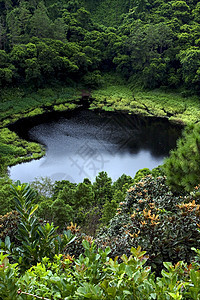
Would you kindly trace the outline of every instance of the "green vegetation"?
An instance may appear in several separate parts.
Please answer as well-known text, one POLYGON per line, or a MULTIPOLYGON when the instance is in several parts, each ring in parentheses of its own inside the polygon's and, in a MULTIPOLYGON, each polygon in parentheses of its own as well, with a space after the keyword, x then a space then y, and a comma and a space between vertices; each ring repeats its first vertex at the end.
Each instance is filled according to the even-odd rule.
MULTIPOLYGON (((38 90, 47 86, 76 86, 81 84, 85 87, 97 88, 107 81, 104 80, 104 74, 111 71, 117 79, 119 73, 125 83, 125 85, 129 84, 130 90, 127 94, 135 91, 135 87, 150 89, 161 88, 167 91, 165 98, 170 90, 173 95, 173 102, 165 101, 161 104, 152 105, 147 101, 146 106, 150 106, 150 114, 152 113, 164 116, 177 108, 176 115, 176 120, 181 119, 182 111, 187 110, 186 102, 190 101, 190 97, 194 94, 199 95, 199 19, 198 15, 199 6, 197 1, 171 1, 167 3, 163 1, 141 2, 130 0, 102 0, 78 0, 74 1, 66 0, 58 2, 54 1, 18 2, 11 1, 8 6, 5 0, 1 1, 0 20, 0 84, 3 89, 19 88, 38 90), (176 92, 188 97, 184 98, 177 96, 176 92), (177 107, 177 102, 182 102, 177 107)), ((140 106, 131 105, 136 108, 143 108, 144 103, 140 101, 143 97, 139 95, 139 99, 134 95, 140 106)), ((10 105, 6 96, 6 104, 1 97, 2 106, 10 105)), ((22 94, 20 98, 25 106, 27 102, 22 94)), ((199 113, 199 107, 194 99, 194 105, 199 113)), ((153 93, 154 97, 160 100, 160 96, 153 93)), ((184 122, 188 122, 188 118, 184 116, 184 122)), ((117 82, 116 78, 114 88, 117 89, 117 82)), ((128 103, 121 103, 126 108, 128 103)), ((16 93, 19 97, 21 89, 16 93)), ((15 104, 21 101, 15 100, 15 104)), ((35 106, 33 102, 31 106, 35 106)))
POLYGON ((126 86, 124 82, 115 83, 117 76, 107 75, 104 78, 108 83, 104 85, 100 88, 92 92, 92 97, 95 99, 91 105, 91 109, 99 108, 103 110, 107 110, 111 111, 118 110, 125 111, 128 113, 143 115, 149 117, 155 116, 160 117, 168 118, 170 122, 179 124, 183 125, 192 123, 199 122, 200 114, 200 107, 199 100, 197 96, 184 97, 178 93, 170 91, 166 91, 161 89, 156 89, 149 91, 142 91, 138 89, 133 89, 127 84, 126 86))
MULTIPOLYGON (((81 231, 94 236, 99 228, 107 226, 111 218, 116 214, 119 203, 125 200, 127 190, 135 183, 148 174, 152 174, 152 176, 157 176, 162 173, 161 168, 156 168, 151 171, 146 168, 138 171, 134 178, 131 177, 124 174, 114 182, 113 182, 106 172, 100 172, 92 184, 89 179, 85 178, 82 183, 76 184, 65 180, 53 182, 48 178, 36 178, 31 184, 31 186, 36 192, 34 199, 34 203, 38 205, 37 216, 51 223, 53 223, 61 229, 65 228, 70 222, 76 223, 81 227, 81 231)), ((2 216, 14 209, 14 204, 12 198, 10 186, 12 182, 9 178, 3 177, 0 182, 0 204, 2 216)))
POLYGON ((112 257, 119 256, 123 253, 130 256, 130 250, 132 246, 136 247, 141 246, 149 255, 149 263, 156 272, 162 267, 163 261, 170 261, 176 264, 180 259, 189 262, 194 254, 191 251, 191 247, 199 247, 200 236, 198 226, 200 220, 199 209, 199 185, 192 193, 174 195, 166 184, 166 178, 162 176, 154 178, 150 175, 147 176, 134 185, 128 190, 126 199, 120 203, 116 214, 107 227, 101 230, 97 237, 97 241, 98 245, 105 244, 111 248, 112 257))
POLYGON ((199 282, 199 271, 200 251, 193 246, 199 244, 199 207, 193 199, 194 195, 190 194, 183 198, 173 196, 168 190, 163 177, 154 179, 149 174, 145 179, 141 180, 128 191, 128 195, 125 202, 120 203, 120 207, 117 214, 111 222, 107 232, 101 237, 94 240, 89 236, 79 235, 79 229, 72 223, 62 234, 58 234, 55 225, 38 219, 36 215, 38 205, 33 203, 37 195, 29 185, 18 182, 12 186, 12 193, 18 213, 8 214, 0 219, 0 226, 6 229, 6 223, 9 219, 11 227, 7 231, 11 237, 7 235, 5 239, 0 241, 0 299, 14 300, 39 298, 46 299, 103 299, 156 299, 160 300, 183 299, 198 299, 200 293, 199 282), (141 242, 148 251, 149 256, 136 244, 141 242), (188 262, 177 261, 183 254, 188 262), (167 262, 163 260, 170 257, 175 263, 167 262), (114 257, 117 251, 119 256, 114 257), (108 240, 108 234, 112 236, 108 240), (156 273, 151 270, 155 268, 156 273), (122 254, 125 249, 126 254, 122 254))
POLYGON ((61 111, 72 110, 76 108, 81 94, 76 88, 56 86, 54 89, 50 88, 39 89, 37 92, 28 90, 23 88, 9 88, 2 90, 0 97, 2 100, 0 112, 0 156, 2 160, 0 174, 5 174, 7 166, 13 165, 33 159, 41 158, 45 153, 44 147, 38 144, 20 139, 15 133, 10 131, 6 126, 22 118, 31 117, 53 111, 61 111))
POLYGON ((177 149, 171 151, 170 157, 165 160, 164 165, 164 170, 167 177, 167 181, 170 186, 174 192, 180 192, 183 190, 190 191, 199 183, 200 169, 199 170, 200 162, 200 128, 199 124, 195 124, 187 127, 183 132, 183 136, 178 141, 177 145, 177 149))
POLYGON ((199 101, 200 89, 200 5, 196 0, 176 1, 94 0, 28 1, 1 0, 0 6, 0 176, 5 175, 8 166, 40 157, 45 153, 42 146, 22 140, 5 126, 22 118, 30 117, 52 111, 72 110, 80 104, 79 99, 93 99, 89 109, 100 109, 110 111, 118 110, 150 117, 155 116, 167 118, 172 122, 188 126, 164 165, 151 171, 147 169, 139 170, 134 178, 123 174, 114 184, 105 171, 101 172, 92 183, 87 179, 78 184, 65 181, 52 183, 49 179, 38 179, 31 185, 17 183, 10 188, 11 180, 5 176, 0 178, 0 291, 0 300, 31 299, 35 298, 48 299, 156 299, 160 300, 183 299, 200 299, 200 215, 199 156, 200 150, 199 129, 200 107, 199 101))
MULTIPOLYGON (((6 128, 2 128, 4 129, 0 129, 0 151, 6 165, 13 165, 22 162, 28 161, 34 158, 35 159, 42 157, 44 155, 44 151, 43 147, 38 144, 31 142, 31 143, 24 140, 19 139, 19 137, 13 132, 6 128)), ((3 168, 2 172, 3 174, 6 170, 7 169, 3 168)))

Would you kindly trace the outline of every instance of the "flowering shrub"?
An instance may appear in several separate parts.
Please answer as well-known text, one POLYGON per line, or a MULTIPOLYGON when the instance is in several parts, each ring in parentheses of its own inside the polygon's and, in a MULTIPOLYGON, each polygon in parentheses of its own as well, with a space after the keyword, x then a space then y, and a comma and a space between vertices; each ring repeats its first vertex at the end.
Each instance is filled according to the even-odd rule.
POLYGON ((105 245, 111 247, 111 253, 112 257, 125 253, 129 256, 131 247, 138 247, 139 245, 148 252, 149 258, 149 263, 158 271, 164 261, 172 261, 174 264, 180 260, 190 261, 193 256, 190 248, 195 246, 200 247, 200 234, 198 230, 200 226, 200 206, 192 199, 192 195, 186 196, 174 196, 167 186, 165 177, 160 177, 154 178, 149 175, 128 190, 126 201, 120 203, 116 216, 112 219, 108 228, 101 231, 96 241, 100 247, 105 245))

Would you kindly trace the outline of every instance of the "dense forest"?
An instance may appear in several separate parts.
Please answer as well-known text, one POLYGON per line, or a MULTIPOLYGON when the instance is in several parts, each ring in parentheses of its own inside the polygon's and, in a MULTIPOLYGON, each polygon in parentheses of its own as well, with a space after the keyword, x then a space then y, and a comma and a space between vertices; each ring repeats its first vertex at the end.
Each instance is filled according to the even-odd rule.
POLYGON ((0 0, 0 213, 0 300, 64 299, 135 300, 155 299, 160 300, 200 299, 200 124, 200 2, 191 0, 183 1, 145 0, 62 0, 58 1, 20 0, 0 0), (37 178, 31 183, 11 182, 7 167, 19 163, 42 157, 45 153, 45 148, 38 144, 21 139, 7 126, 22 118, 29 118, 58 111, 73 110, 84 105, 93 110, 121 111, 125 113, 166 118, 171 122, 185 127, 176 147, 164 161, 163 165, 151 170, 146 168, 138 171, 134 177, 123 175, 114 182, 105 171, 100 172, 92 183, 87 177, 80 184, 65 180, 52 182, 50 178, 37 178))
POLYGON ((147 88, 153 88, 163 86, 173 88, 183 88, 188 89, 193 93, 199 93, 199 83, 200 31, 199 18, 200 6, 198 1, 134 1, 130 0, 118 1, 101 0, 86 1, 82 0, 68 1, 13 1, 1 0, 0 5, 0 86, 11 85, 21 85, 26 84, 40 87, 48 83, 57 81, 65 83, 72 81, 81 81, 88 86, 98 86, 101 82, 101 74, 107 71, 113 71, 122 74, 124 78, 134 84, 137 78, 138 83, 147 88))

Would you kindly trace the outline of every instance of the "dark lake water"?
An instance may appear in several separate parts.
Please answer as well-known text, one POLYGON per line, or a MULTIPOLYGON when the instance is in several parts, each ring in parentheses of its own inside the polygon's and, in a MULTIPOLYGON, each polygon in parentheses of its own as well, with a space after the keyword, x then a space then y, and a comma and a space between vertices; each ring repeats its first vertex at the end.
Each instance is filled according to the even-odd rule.
POLYGON ((150 169, 162 164, 164 158, 168 155, 170 150, 175 147, 177 138, 180 136, 181 129, 171 125, 166 120, 152 119, 146 119, 121 113, 97 112, 86 110, 77 110, 70 113, 51 114, 27 120, 21 120, 10 128, 16 131, 20 137, 39 142, 46 146, 46 154, 43 158, 26 163, 19 164, 10 168, 10 177, 14 180, 20 180, 23 182, 30 182, 36 177, 50 177, 54 180, 69 180, 73 182, 80 182, 86 177, 94 180, 100 171, 105 171, 115 180, 124 173, 133 177, 138 170, 146 167, 150 169))

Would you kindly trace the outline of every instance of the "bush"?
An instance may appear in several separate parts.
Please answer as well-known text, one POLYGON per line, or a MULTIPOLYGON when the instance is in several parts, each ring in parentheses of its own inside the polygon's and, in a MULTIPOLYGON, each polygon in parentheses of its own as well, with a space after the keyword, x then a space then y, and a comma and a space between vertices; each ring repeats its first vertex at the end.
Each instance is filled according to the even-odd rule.
POLYGON ((198 226, 200 221, 200 205, 197 205, 191 193, 189 196, 179 196, 175 197, 166 184, 166 177, 161 177, 153 178, 150 174, 128 190, 127 197, 125 202, 121 202, 116 215, 110 222, 108 228, 101 231, 96 241, 99 246, 106 245, 111 247, 111 256, 113 257, 122 255, 122 253, 129 255, 132 246, 137 247, 140 245, 149 255, 149 263, 158 271, 164 261, 172 261, 174 264, 180 260, 190 261, 194 255, 191 252, 191 247, 200 246, 200 235, 198 230, 198 226))
POLYGON ((0 215, 0 238, 1 240, 5 240, 6 236, 9 236, 12 243, 13 242, 18 245, 19 242, 16 237, 17 232, 19 223, 19 215, 17 211, 12 211, 4 215, 0 215))
POLYGON ((122 255, 120 264, 116 257, 114 260, 109 258, 110 248, 108 247, 104 250, 96 248, 95 244, 84 240, 82 244, 84 251, 78 258, 68 255, 57 255, 51 260, 47 257, 43 257, 41 263, 33 266, 24 273, 26 274, 20 274, 17 264, 11 264, 8 259, 8 256, 0 252, 0 299, 10 300, 39 298, 48 300, 53 299, 90 299, 96 300, 125 299, 129 300, 133 299, 137 300, 156 299, 161 300, 178 299, 199 299, 200 291, 199 261, 200 253, 199 249, 193 249, 196 253, 196 260, 191 266, 181 261, 174 265, 169 262, 164 262, 160 277, 156 278, 147 264, 148 258, 145 251, 141 251, 141 247, 135 248, 131 247, 131 256, 122 255))

